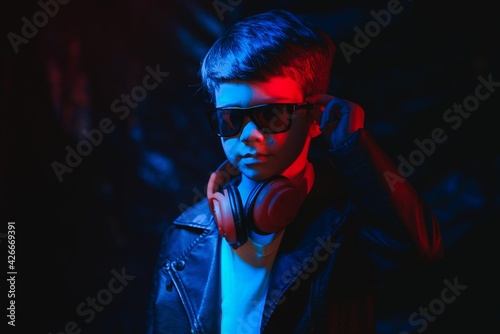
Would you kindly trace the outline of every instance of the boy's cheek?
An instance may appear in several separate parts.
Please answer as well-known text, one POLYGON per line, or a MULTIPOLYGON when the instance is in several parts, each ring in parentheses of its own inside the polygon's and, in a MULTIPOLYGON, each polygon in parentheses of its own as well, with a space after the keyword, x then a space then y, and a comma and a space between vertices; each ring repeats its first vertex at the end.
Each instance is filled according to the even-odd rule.
POLYGON ((236 162, 234 161, 237 155, 237 139, 233 138, 230 139, 224 140, 222 142, 222 146, 225 154, 228 159, 232 163, 236 162))

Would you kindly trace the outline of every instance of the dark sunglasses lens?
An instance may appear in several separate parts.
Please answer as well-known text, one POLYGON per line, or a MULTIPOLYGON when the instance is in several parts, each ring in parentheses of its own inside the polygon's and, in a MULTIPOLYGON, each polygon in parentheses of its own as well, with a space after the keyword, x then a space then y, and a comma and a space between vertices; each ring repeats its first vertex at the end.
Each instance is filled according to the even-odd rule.
POLYGON ((257 124, 262 132, 267 133, 281 133, 289 130, 291 123, 291 118, 290 105, 283 104, 281 105, 277 104, 275 105, 271 105, 259 108, 254 112, 254 117, 257 124))
POLYGON ((241 126, 243 117, 236 111, 228 109, 219 109, 211 114, 211 123, 212 127, 217 134, 224 137, 236 135, 239 131, 241 126))
POLYGON ((218 136, 225 137, 236 136, 241 129, 243 122, 245 116, 250 114, 250 116, 260 130, 264 133, 272 134, 285 132, 290 129, 293 111, 297 105, 293 104, 271 104, 245 109, 217 109, 209 114, 210 122, 212 129, 218 136))

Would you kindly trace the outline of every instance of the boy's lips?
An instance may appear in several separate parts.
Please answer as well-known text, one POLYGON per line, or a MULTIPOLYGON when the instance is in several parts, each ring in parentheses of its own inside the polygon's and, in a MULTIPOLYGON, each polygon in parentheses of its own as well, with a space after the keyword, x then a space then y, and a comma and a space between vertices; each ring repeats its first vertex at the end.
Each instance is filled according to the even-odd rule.
POLYGON ((253 152, 247 152, 247 153, 242 155, 242 158, 252 158, 265 157, 270 155, 269 153, 262 151, 257 151, 253 152))
POLYGON ((258 153, 249 153, 245 154, 242 156, 242 160, 247 163, 257 162, 261 162, 267 159, 270 155, 265 153, 260 153, 256 152, 258 153))

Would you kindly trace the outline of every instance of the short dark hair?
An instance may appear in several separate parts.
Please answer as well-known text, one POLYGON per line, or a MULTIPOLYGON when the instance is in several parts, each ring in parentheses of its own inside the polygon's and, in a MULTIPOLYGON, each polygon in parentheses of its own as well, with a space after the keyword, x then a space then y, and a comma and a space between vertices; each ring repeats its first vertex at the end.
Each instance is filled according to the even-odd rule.
POLYGON ((313 26, 304 18, 285 10, 272 10, 249 16, 229 27, 213 44, 202 61, 200 71, 203 88, 208 92, 211 100, 215 101, 215 92, 220 83, 230 81, 266 82, 272 77, 290 77, 299 83, 305 96, 327 92, 329 84, 331 67, 336 48, 331 38, 322 30, 313 26))

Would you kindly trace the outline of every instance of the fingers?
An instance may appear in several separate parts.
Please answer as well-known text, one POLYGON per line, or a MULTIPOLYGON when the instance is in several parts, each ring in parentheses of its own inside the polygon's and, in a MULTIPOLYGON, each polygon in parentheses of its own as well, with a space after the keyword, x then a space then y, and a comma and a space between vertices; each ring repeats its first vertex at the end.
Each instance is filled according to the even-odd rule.
POLYGON ((313 118, 315 120, 317 124, 321 126, 324 116, 323 112, 325 108, 328 103, 333 97, 333 96, 325 94, 315 94, 317 95, 308 96, 305 98, 305 102, 309 103, 315 106, 313 107, 315 108, 310 109, 309 113, 313 118))
POLYGON ((320 126, 320 130, 323 131, 327 127, 331 129, 334 128, 343 115, 348 115, 350 111, 350 107, 346 101, 342 99, 326 94, 316 94, 305 98, 305 102, 306 101, 316 106, 310 112, 315 120, 320 126))
POLYGON ((356 103, 327 94, 316 94, 305 98, 305 101, 315 105, 322 109, 320 116, 317 111, 314 112, 313 117, 319 125, 320 129, 334 146, 340 145, 341 143, 353 133, 364 126, 364 110, 356 103))
POLYGON ((341 117, 340 107, 338 105, 334 105, 330 107, 325 109, 322 115, 321 122, 319 123, 320 127, 320 130, 323 131, 327 128, 329 129, 328 133, 329 132, 333 131, 336 127, 341 117))

